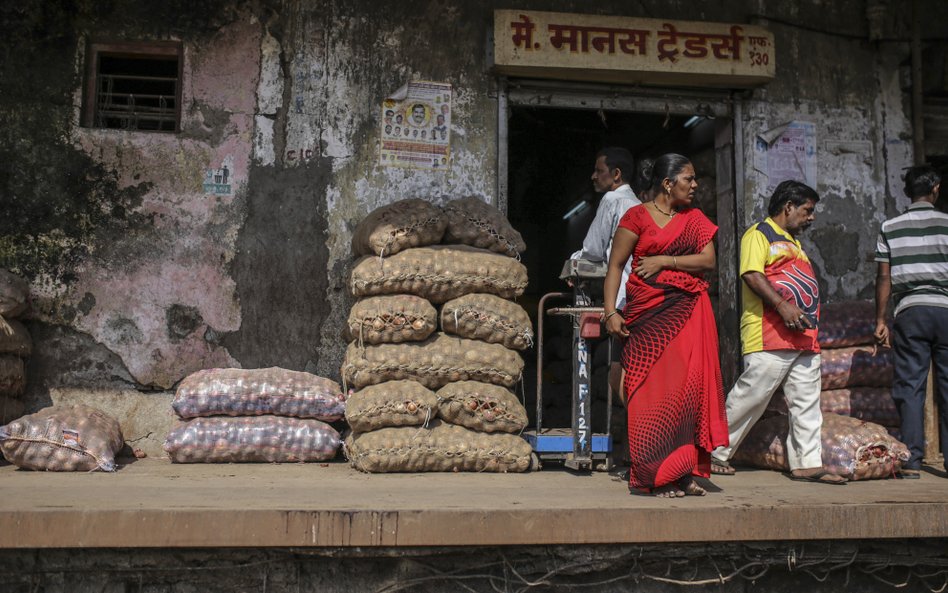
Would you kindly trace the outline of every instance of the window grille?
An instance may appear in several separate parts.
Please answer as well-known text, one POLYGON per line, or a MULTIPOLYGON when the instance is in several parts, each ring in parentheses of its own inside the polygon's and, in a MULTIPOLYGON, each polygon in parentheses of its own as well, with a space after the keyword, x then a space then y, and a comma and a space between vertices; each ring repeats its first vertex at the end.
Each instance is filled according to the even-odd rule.
POLYGON ((133 43, 117 44, 92 44, 90 49, 86 99, 83 122, 87 127, 118 129, 134 131, 175 132, 179 130, 180 105, 180 48, 179 44, 133 43))

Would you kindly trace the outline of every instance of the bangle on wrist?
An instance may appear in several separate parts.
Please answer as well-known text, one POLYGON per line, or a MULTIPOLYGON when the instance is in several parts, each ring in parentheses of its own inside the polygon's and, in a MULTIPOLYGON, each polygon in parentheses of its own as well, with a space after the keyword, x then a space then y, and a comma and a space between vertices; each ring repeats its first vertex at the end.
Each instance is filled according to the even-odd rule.
POLYGON ((604 322, 608 320, 611 316, 618 314, 618 310, 613 310, 612 312, 605 315, 604 316, 602 320, 604 322))

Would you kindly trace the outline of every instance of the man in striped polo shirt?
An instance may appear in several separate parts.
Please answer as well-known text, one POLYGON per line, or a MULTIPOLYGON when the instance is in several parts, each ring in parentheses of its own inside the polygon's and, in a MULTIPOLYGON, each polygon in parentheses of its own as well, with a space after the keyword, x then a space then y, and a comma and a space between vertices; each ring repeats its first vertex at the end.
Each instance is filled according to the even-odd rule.
POLYGON ((919 478, 924 449, 924 407, 928 373, 932 360, 937 368, 941 443, 948 443, 948 216, 933 208, 940 189, 940 176, 934 168, 924 165, 910 168, 905 177, 905 193, 913 201, 906 212, 883 223, 877 243, 876 322, 875 338, 881 345, 891 345, 894 350, 894 378, 892 394, 901 418, 901 439, 908 446, 911 457, 903 466, 901 478, 919 478), (891 334, 886 324, 886 313, 890 294, 894 303, 894 321, 891 334))

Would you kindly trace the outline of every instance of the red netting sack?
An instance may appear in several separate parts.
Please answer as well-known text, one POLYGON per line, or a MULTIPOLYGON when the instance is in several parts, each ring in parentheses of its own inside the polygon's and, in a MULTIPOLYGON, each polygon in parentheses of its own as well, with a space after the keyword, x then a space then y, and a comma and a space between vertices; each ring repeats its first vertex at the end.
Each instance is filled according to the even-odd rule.
MULTIPOLYGON (((909 459, 909 453, 905 445, 893 438, 884 427, 853 418, 829 413, 823 415, 823 423, 821 433, 823 467, 830 473, 852 480, 861 480, 891 477, 901 469, 901 464, 909 459)), ((732 458, 734 463, 782 471, 789 471, 785 445, 789 430, 788 417, 779 415, 760 420, 751 430, 732 458)))
POLYGON ((198 418, 179 423, 168 435, 163 446, 173 463, 290 462, 326 461, 334 457, 340 443, 340 434, 328 425, 320 420, 265 415, 246 417, 216 417, 198 418))
POLYGON ((304 372, 273 367, 261 369, 207 369, 190 374, 179 385, 171 405, 180 418, 189 418, 218 415, 235 416, 245 416, 270 414, 333 421, 342 418, 345 412, 345 396, 339 384, 331 380, 304 372))

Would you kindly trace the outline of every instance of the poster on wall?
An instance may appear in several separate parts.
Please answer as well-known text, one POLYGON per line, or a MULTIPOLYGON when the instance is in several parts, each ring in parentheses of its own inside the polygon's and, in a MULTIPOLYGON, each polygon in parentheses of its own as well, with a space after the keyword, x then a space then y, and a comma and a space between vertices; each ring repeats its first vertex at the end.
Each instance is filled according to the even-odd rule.
POLYGON ((437 170, 449 168, 451 164, 450 141, 450 126, 452 110, 452 86, 448 83, 425 81, 413 81, 404 86, 383 101, 381 109, 382 127, 380 150, 380 163, 384 166, 391 166, 437 170))
POLYGON ((792 121, 759 133, 755 142, 754 161, 754 168, 767 176, 766 193, 771 194, 779 183, 786 180, 794 180, 802 182, 815 189, 817 188, 817 165, 815 124, 811 122, 792 121))

